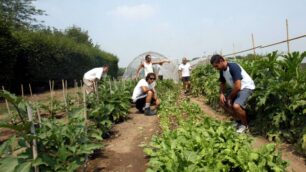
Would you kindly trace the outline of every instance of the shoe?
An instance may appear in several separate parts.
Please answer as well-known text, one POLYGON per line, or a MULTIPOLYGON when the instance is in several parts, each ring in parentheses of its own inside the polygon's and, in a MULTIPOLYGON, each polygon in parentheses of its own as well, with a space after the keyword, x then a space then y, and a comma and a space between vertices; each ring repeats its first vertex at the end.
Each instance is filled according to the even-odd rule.
POLYGON ((151 116, 156 115, 157 111, 156 110, 152 111, 150 108, 150 107, 144 109, 144 114, 148 116, 151 116))
POLYGON ((247 130, 247 126, 246 126, 242 124, 240 125, 239 125, 238 129, 235 131, 238 133, 243 133, 247 130))

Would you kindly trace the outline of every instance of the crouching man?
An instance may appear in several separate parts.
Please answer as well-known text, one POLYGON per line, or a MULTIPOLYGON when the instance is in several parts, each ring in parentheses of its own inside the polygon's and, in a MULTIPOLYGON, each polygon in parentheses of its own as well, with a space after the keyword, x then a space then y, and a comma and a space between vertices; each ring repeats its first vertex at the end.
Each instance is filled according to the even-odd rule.
POLYGON ((151 104, 154 104, 158 107, 160 103, 159 98, 158 100, 157 95, 154 86, 156 84, 153 84, 156 79, 156 77, 155 73, 148 73, 145 79, 141 79, 137 84, 134 89, 132 97, 133 101, 136 105, 136 107, 140 112, 144 112, 144 114, 149 116, 154 115, 156 115, 157 111, 157 108, 155 110, 151 110, 150 107, 151 104))
POLYGON ((237 133, 243 133, 248 127, 247 114, 245 109, 246 107, 248 98, 251 96, 255 87, 254 81, 252 79, 248 74, 239 64, 231 62, 227 62, 221 55, 213 55, 210 60, 211 63, 214 68, 220 71, 220 103, 222 107, 226 110, 231 113, 231 115, 238 121, 234 124, 238 126, 237 133), (226 85, 230 86, 230 91, 227 95, 226 90, 226 85), (243 124, 239 124, 240 121, 243 124))

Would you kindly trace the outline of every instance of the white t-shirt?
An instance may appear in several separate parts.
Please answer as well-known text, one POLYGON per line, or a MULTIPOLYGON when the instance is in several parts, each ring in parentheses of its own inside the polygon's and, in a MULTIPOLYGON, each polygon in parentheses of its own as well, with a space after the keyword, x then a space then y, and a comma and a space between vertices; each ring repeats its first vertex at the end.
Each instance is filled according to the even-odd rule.
POLYGON ((133 95, 132 96, 133 102, 135 102, 139 99, 147 96, 145 95, 147 94, 143 93, 142 86, 145 86, 149 88, 150 89, 154 89, 154 84, 153 86, 154 81, 152 84, 148 84, 148 83, 145 79, 141 79, 137 84, 134 89, 133 91, 133 95))
POLYGON ((144 77, 146 77, 148 73, 153 73, 153 68, 152 63, 148 64, 145 62, 143 62, 144 69, 145 75, 144 77))
POLYGON ((100 80, 102 76, 103 72, 103 67, 98 67, 100 68, 94 68, 90 70, 84 74, 84 79, 89 80, 93 80, 98 79, 100 80))
POLYGON ((226 82, 232 89, 234 85, 234 82, 237 80, 241 80, 241 90, 245 88, 253 90, 255 89, 255 85, 253 80, 252 79, 242 67, 236 63, 228 63, 227 69, 224 71, 220 71, 220 81, 224 83, 226 82))
POLYGON ((182 71, 182 77, 189 77, 190 76, 190 72, 191 68, 190 63, 185 63, 187 64, 180 64, 179 67, 179 71, 182 71))

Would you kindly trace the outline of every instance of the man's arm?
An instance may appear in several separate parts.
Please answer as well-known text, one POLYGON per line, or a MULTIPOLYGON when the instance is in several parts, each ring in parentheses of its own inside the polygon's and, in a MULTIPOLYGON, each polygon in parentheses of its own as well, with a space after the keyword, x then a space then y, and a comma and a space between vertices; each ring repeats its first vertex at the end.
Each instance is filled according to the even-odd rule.
POLYGON ((232 102, 232 101, 237 95, 241 88, 241 80, 236 80, 234 83, 233 89, 232 90, 229 96, 228 95, 228 99, 232 102))
POLYGON ((168 62, 166 63, 170 63, 170 60, 161 60, 163 61, 152 62, 152 64, 162 64, 168 62))
POLYGON ((146 86, 141 86, 141 88, 143 92, 143 93, 147 94, 149 90, 150 92, 150 90, 153 91, 154 94, 154 90, 150 89, 146 86))
POLYGON ((140 77, 139 76, 140 69, 144 67, 143 64, 144 63, 141 63, 136 71, 136 78, 140 77))
POLYGON ((223 106, 224 105, 226 100, 225 95, 225 90, 226 86, 224 82, 221 82, 220 85, 220 98, 219 96, 220 100, 220 102, 223 106))

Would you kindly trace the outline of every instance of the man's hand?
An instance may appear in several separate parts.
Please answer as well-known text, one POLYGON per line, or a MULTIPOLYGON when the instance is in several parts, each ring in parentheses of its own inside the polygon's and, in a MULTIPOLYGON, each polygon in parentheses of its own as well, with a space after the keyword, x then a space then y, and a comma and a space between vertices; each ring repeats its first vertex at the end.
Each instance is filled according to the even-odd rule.
POLYGON ((221 105, 223 105, 224 107, 226 100, 226 99, 223 93, 221 93, 220 96, 220 101, 221 105))
POLYGON ((228 97, 226 102, 228 107, 231 107, 232 105, 232 99, 231 99, 228 97))

